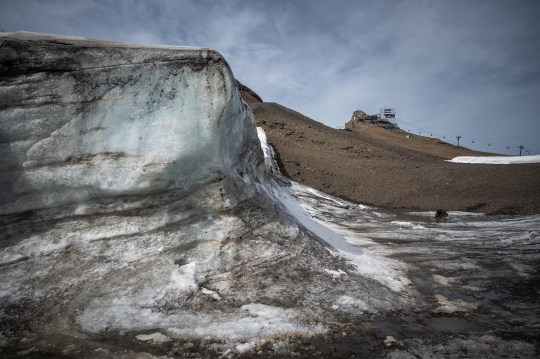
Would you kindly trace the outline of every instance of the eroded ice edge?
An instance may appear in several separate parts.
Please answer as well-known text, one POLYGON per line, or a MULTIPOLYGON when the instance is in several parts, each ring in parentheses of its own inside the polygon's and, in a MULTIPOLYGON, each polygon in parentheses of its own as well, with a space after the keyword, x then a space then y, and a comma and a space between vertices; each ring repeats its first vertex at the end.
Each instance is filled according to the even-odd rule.
MULTIPOLYGON (((404 266, 400 263, 381 255, 367 246, 361 245, 372 242, 368 239, 357 236, 332 220, 333 214, 341 214, 348 213, 351 208, 362 210, 370 209, 366 206, 356 205, 292 181, 286 186, 280 185, 278 181, 272 181, 270 187, 270 192, 277 201, 282 204, 293 217, 308 230, 327 244, 338 254, 352 263, 360 274, 377 281, 396 292, 401 291, 409 283, 403 274, 404 266)), ((266 141, 266 137, 262 128, 258 127, 258 133, 265 156, 265 163, 274 162, 272 158, 273 151, 266 141)))

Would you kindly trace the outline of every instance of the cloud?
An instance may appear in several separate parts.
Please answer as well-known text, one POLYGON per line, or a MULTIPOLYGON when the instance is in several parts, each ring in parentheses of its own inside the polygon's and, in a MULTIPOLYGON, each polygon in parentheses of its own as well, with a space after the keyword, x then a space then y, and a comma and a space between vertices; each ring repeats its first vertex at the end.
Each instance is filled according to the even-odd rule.
MULTIPOLYGON (((306 0, 290 1, 217 1, 212 0, 154 1, 131 0, 105 1, 21 0, 3 3, 0 25, 5 31, 26 30, 143 43, 213 47, 223 54, 232 67, 236 77, 259 93, 265 101, 275 101, 331 126, 341 125, 349 119, 352 111, 358 108, 376 114, 381 106, 396 107, 398 118, 436 132, 513 145, 523 144, 534 153, 540 153, 540 122, 537 115, 540 111, 540 26, 537 20, 540 14, 540 3, 533 1, 501 1, 476 2, 463 0, 438 2, 424 0, 315 2, 306 0)), ((475 141, 481 150, 493 150, 475 141)))

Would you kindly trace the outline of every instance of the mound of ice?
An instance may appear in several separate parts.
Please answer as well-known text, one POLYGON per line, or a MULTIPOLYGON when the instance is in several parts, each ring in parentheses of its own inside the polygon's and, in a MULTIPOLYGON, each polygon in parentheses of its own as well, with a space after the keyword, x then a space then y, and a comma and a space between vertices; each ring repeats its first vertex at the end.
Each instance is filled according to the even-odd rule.
MULTIPOLYGON (((1 343, 27 346, 44 338, 61 338, 64 333, 82 338, 89 333, 119 333, 130 331, 128 342, 135 338, 156 341, 211 337, 229 348, 262 340, 318 335, 327 331, 336 313, 327 311, 346 294, 355 301, 341 305, 372 310, 390 310, 403 301, 394 270, 377 270, 354 245, 322 223, 317 223, 295 198, 299 187, 278 175, 271 148, 265 143, 262 151, 252 113, 240 97, 237 84, 225 60, 215 50, 177 47, 145 46, 30 33, 0 33, 0 246, 0 310, 2 314, 1 343), (338 253, 349 259, 363 271, 346 271, 338 253), (378 282, 357 275, 367 273, 378 282), (328 252, 330 245, 338 251, 328 252)), ((335 198, 322 196, 342 210, 350 206, 335 198)), ((303 189, 305 196, 323 195, 303 189)))
POLYGON ((171 190, 188 189, 197 184, 210 182, 246 169, 240 158, 257 138, 253 117, 241 100, 229 67, 221 55, 211 49, 149 47, 28 33, 1 33, 2 85, 0 89, 0 167, 3 187, 0 193, 0 215, 57 206, 68 203, 80 203, 128 195, 138 196, 171 190))

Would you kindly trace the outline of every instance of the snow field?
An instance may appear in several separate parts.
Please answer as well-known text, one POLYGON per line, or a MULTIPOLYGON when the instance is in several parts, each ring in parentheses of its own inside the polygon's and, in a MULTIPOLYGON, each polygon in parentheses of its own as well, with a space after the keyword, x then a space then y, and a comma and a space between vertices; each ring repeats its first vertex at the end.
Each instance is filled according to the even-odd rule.
POLYGON ((462 156, 456 157, 451 160, 445 160, 449 162, 460 163, 483 164, 515 164, 536 163, 540 163, 540 155, 532 155, 528 156, 487 156, 483 157, 467 156, 462 156))

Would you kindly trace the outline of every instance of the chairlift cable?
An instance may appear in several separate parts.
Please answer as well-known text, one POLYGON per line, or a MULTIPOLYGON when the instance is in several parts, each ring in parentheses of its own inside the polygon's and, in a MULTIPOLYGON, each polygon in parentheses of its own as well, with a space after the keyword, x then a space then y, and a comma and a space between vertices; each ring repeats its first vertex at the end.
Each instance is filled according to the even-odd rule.
MULTIPOLYGON (((470 140, 472 144, 473 143, 487 144, 489 146, 502 146, 507 148, 508 149, 515 148, 519 148, 519 146, 515 145, 510 145, 492 142, 489 141, 475 140, 471 138, 461 137, 464 140, 470 140)), ((397 120, 396 118, 396 122, 400 122, 414 128, 420 132, 417 133, 421 134, 423 132, 430 133, 430 137, 434 135, 438 137, 441 137, 446 139, 446 135, 432 132, 427 130, 423 128, 407 122, 402 120, 397 120)), ((410 132, 410 128, 408 131, 410 132)))

